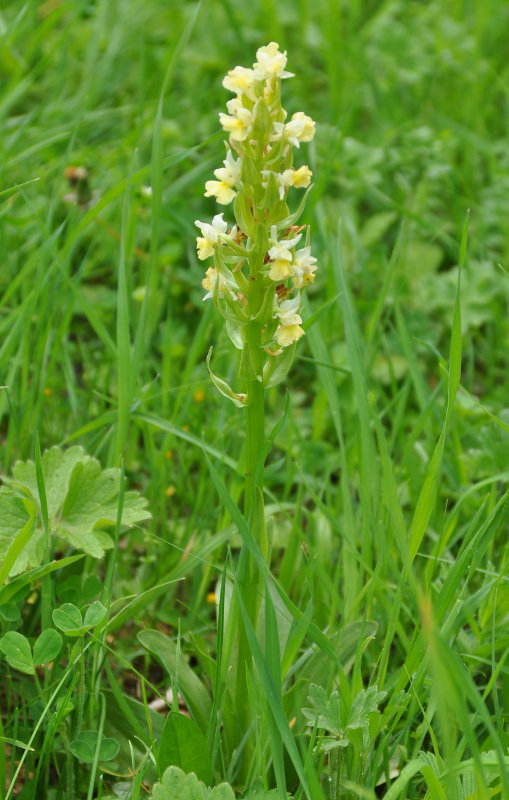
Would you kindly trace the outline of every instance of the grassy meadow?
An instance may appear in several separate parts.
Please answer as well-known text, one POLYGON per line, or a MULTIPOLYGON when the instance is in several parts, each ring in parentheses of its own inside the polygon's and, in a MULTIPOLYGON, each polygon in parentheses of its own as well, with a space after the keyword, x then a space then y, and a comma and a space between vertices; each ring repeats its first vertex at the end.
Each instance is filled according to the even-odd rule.
POLYGON ((377 800, 509 800, 509 283, 509 5, 495 0, 252 0, 180 0, 5 0, 0 9, 0 538, 0 795, 7 800, 234 800, 377 800), (253 64, 257 48, 274 40, 286 51, 293 78, 282 83, 288 115, 302 110, 316 121, 315 139, 295 151, 297 164, 310 164, 314 180, 301 221, 309 225, 318 271, 304 298, 304 335, 285 381, 265 391, 265 473, 250 514, 245 513, 246 413, 216 391, 205 361, 211 345, 214 372, 239 387, 239 359, 212 301, 202 302, 205 264, 197 258, 195 219, 208 221, 221 210, 232 225, 232 209, 204 196, 204 184, 223 161, 225 135, 217 119, 231 95, 220 84, 229 69, 253 64), (263 549, 252 533, 258 524, 268 536, 263 549))

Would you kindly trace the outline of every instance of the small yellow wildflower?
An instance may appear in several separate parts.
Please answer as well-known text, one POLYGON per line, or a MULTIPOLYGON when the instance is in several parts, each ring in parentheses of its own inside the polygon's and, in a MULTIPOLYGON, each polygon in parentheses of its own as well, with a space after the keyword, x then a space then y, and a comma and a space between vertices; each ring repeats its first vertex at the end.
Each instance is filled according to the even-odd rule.
POLYGON ((306 188, 310 185, 312 174, 313 174, 307 165, 303 165, 293 173, 293 185, 297 188, 306 188))
POLYGON ((269 272, 269 277, 275 281, 280 282, 293 275, 293 268, 292 263, 293 257, 291 251, 301 238, 302 233, 291 239, 277 240, 277 230, 276 226, 272 226, 271 231, 271 239, 273 246, 268 250, 268 255, 272 262, 269 272))
POLYGON ((199 403, 203 402, 203 401, 205 397, 205 392, 201 389, 199 389, 195 391, 193 396, 194 402, 199 403))
POLYGON ((287 62, 287 55, 285 50, 282 54, 279 50, 279 46, 276 42, 271 42, 266 46, 259 47, 256 53, 257 61, 253 64, 254 76, 255 80, 269 80, 276 77, 285 78, 294 77, 294 74, 285 71, 285 67, 287 62))
POLYGON ((232 188, 240 178, 241 160, 235 161, 230 150, 223 163, 225 166, 214 171, 214 175, 219 180, 210 180, 205 183, 206 190, 205 197, 215 196, 218 203, 224 205, 229 204, 236 194, 236 191, 232 188))
POLYGON ((278 343, 282 347, 286 347, 299 340, 304 335, 304 331, 298 323, 293 325, 280 325, 277 330, 276 334, 278 343))
POLYGON ((311 256, 311 249, 309 245, 296 252, 294 262, 294 272, 293 283, 298 288, 303 288, 316 279, 314 274, 317 268, 316 264, 317 260, 315 257, 311 256))
POLYGON ((252 114, 250 110, 242 106, 242 102, 237 98, 227 102, 227 108, 230 113, 229 115, 220 112, 219 116, 220 122, 224 130, 230 133, 231 138, 236 141, 243 141, 248 138, 252 124, 252 114))
POLYGON ((222 85, 228 90, 238 94, 244 94, 252 101, 256 100, 253 88, 254 80, 254 73, 252 69, 246 68, 241 66, 237 66, 233 69, 228 71, 228 73, 223 80, 222 85))
POLYGON ((206 223, 196 220, 195 224, 201 231, 203 236, 196 239, 198 258, 203 261, 214 253, 214 245, 220 241, 222 235, 226 233, 227 228, 227 224, 223 219, 223 214, 218 214, 212 219, 212 224, 206 223))
POLYGON ((291 260, 287 260, 280 258, 273 261, 268 274, 271 279, 276 282, 281 282, 293 275, 294 269, 291 260))
POLYGON ((313 139, 315 132, 315 123, 309 116, 302 112, 294 113, 290 122, 285 125, 284 129, 290 143, 299 149, 299 142, 308 142, 313 139))
POLYGON ((286 347, 300 339, 304 334, 304 330, 300 327, 302 322, 301 316, 297 313, 300 303, 300 297, 298 294, 294 297, 284 301, 276 307, 275 315, 279 318, 280 322, 276 332, 276 337, 278 342, 281 347, 286 347))
POLYGON ((171 485, 167 487, 165 491, 165 495, 168 497, 172 497, 175 495, 176 491, 176 490, 175 486, 171 485))

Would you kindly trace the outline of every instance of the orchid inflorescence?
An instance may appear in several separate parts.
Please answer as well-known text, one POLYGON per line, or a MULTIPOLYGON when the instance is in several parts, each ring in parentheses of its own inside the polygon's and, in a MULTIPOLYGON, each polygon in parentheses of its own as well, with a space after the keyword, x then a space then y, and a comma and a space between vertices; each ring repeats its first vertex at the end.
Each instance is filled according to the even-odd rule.
POLYGON ((219 115, 222 127, 229 134, 223 166, 214 171, 215 179, 205 182, 205 196, 214 198, 223 207, 233 202, 235 224, 230 229, 221 212, 214 217, 211 224, 195 221, 201 233, 197 238, 198 259, 203 260, 213 257, 213 265, 208 268, 202 283, 206 291, 204 299, 212 299, 226 320, 227 331, 236 347, 245 349, 248 325, 257 324, 260 334, 259 346, 268 354, 262 377, 265 385, 274 385, 275 380, 269 380, 274 373, 282 375, 283 371, 274 366, 278 359, 291 363, 295 343, 304 335, 300 313, 301 291, 315 278, 316 260, 311 254, 308 227, 295 225, 305 204, 306 192, 296 212, 290 213, 287 203, 289 189, 308 189, 313 174, 308 166, 293 167, 293 149, 313 139, 316 124, 303 112, 296 112, 287 123, 287 113, 281 105, 281 80, 294 76, 285 70, 287 58, 274 41, 257 50, 257 59, 252 69, 238 66, 229 71, 222 85, 237 95, 226 103, 228 112, 219 115))

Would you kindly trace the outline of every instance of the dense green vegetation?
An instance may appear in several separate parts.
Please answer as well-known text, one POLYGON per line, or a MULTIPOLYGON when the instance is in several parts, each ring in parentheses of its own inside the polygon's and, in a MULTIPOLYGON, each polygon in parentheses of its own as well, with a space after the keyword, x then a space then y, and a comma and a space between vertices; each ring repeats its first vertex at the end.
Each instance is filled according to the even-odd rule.
POLYGON ((3 487, 0 491, 0 785, 7 799, 114 798, 194 799, 363 798, 455 800, 509 798, 509 549, 507 527, 509 430, 508 383, 509 129, 508 5, 492 0, 405 2, 401 0, 283 0, 168 2, 161 0, 31 0, 4 3, 0 12, 0 440, 3 487), (278 427, 265 470, 265 513, 272 551, 270 571, 261 572, 261 625, 246 636, 253 661, 245 675, 252 727, 247 736, 236 718, 223 652, 240 551, 249 533, 240 511, 245 480, 245 414, 218 393, 207 375, 206 352, 214 345, 214 371, 235 381, 237 358, 212 303, 202 303, 204 264, 195 256, 196 219, 209 220, 219 209, 203 188, 225 156, 218 116, 230 96, 220 84, 228 68, 252 64, 257 48, 273 40, 289 53, 285 107, 312 115, 318 132, 296 164, 309 163, 315 177, 302 222, 309 223, 319 271, 307 291, 307 328, 286 383, 266 392, 266 435, 278 427))

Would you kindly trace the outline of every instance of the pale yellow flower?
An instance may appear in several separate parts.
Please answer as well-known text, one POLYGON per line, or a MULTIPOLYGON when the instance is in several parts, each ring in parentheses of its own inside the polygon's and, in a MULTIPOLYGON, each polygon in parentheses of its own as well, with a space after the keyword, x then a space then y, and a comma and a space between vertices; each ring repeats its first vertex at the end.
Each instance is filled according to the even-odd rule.
POLYGON ((293 77, 293 73, 286 72, 285 68, 287 61, 286 50, 282 54, 279 50, 279 46, 276 42, 271 42, 266 46, 260 47, 256 52, 257 61, 253 64, 254 76, 256 80, 269 80, 275 77, 280 78, 284 78, 293 77))
POLYGON ((197 254, 199 260, 204 260, 213 255, 214 250, 214 246, 206 239, 202 237, 196 237, 197 254))
POLYGON ((296 188, 307 188, 310 184, 312 173, 308 166, 302 166, 297 170, 290 168, 280 174, 276 174, 276 179, 278 183, 280 199, 284 199, 285 190, 292 186, 296 188))
POLYGON ((219 115, 220 122, 224 130, 230 133, 232 139, 236 141, 243 141, 248 137, 253 121, 253 116, 251 111, 243 106, 239 98, 235 98, 227 102, 227 108, 230 114, 228 115, 221 112, 219 115))
POLYGON ((223 219, 223 213, 213 216, 212 224, 206 223, 196 220, 195 225, 202 231, 203 237, 197 237, 197 252, 199 260, 204 260, 213 254, 214 250, 214 245, 219 241, 221 236, 226 233, 227 228, 227 224, 223 219))
POLYGON ((293 275, 294 269, 290 260, 278 259, 271 263, 271 266, 268 274, 271 280, 280 283, 293 275))
MULTIPOLYGON (((208 180, 205 184, 206 191, 204 196, 208 197, 215 196, 218 203, 223 205, 227 205, 232 201, 236 194, 231 185, 224 181, 220 180, 208 180)), ((221 170, 215 170, 218 172, 221 170)))
POLYGON ((218 203, 225 205, 231 202, 236 193, 233 187, 240 177, 241 163, 240 159, 235 161, 230 150, 223 163, 225 167, 214 170, 214 174, 218 180, 210 180, 205 183, 206 192, 204 196, 215 196, 218 203))
POLYGON ((313 139, 315 132, 315 122, 307 115, 302 112, 297 112, 292 115, 292 120, 283 127, 290 143, 294 146, 298 148, 300 142, 308 142, 313 139))
POLYGON ((312 172, 307 165, 303 165, 293 173, 293 186, 297 188, 306 188, 310 185, 311 179, 313 173, 312 172))
POLYGON ((289 299, 276 306, 275 316, 279 318, 280 324, 277 329, 276 336, 279 345, 285 347, 297 341, 304 335, 304 331, 301 326, 302 322, 301 316, 297 313, 300 305, 300 295, 297 294, 294 298, 289 299))
POLYGON ((203 298, 204 301, 212 297, 216 283, 219 279, 219 289, 218 287, 219 297, 224 295, 225 281, 222 275, 220 275, 214 267, 209 267, 206 272, 202 282, 202 286, 207 292, 203 298))
POLYGON ((294 272, 293 283, 298 288, 303 288, 316 279, 314 274, 317 268, 316 264, 317 260, 315 257, 311 256, 311 247, 308 246, 296 252, 294 260, 294 272))
POLYGON ((280 325, 277 329, 276 335, 278 343, 281 347, 286 347, 299 340, 304 334, 304 329, 297 324, 286 326, 280 325))
POLYGON ((250 100, 255 101, 255 96, 253 87, 254 79, 254 70, 240 66, 236 66, 233 70, 229 70, 222 83, 223 87, 237 94, 245 94, 250 100))
POLYGON ((276 226, 272 226, 271 231, 271 241, 274 245, 268 250, 268 255, 272 262, 269 271, 269 276, 272 280, 280 282, 291 276, 294 272, 292 263, 293 257, 291 249, 294 248, 301 238, 302 234, 290 239, 277 241, 277 230, 276 226))

